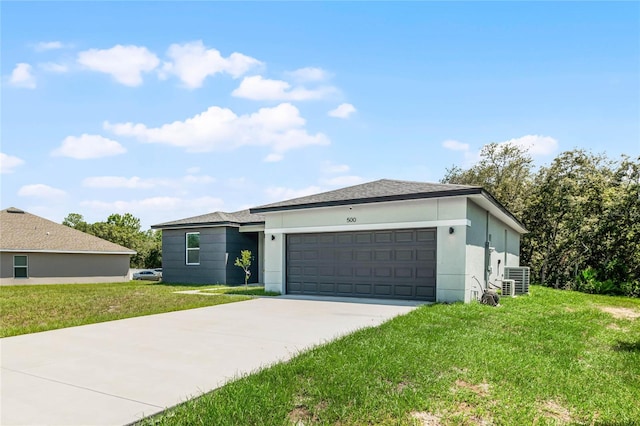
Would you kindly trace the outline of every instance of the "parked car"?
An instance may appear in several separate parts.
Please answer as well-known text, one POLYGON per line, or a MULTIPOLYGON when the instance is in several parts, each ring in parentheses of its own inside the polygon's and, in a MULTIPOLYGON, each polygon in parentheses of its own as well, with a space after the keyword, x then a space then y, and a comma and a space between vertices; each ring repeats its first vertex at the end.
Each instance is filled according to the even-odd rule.
POLYGON ((133 280, 143 280, 160 281, 162 277, 161 273, 158 273, 152 270, 144 270, 133 273, 133 277, 132 275, 133 280))
POLYGON ((156 274, 160 275, 161 278, 162 276, 162 268, 156 268, 152 270, 155 272, 156 272, 156 274))

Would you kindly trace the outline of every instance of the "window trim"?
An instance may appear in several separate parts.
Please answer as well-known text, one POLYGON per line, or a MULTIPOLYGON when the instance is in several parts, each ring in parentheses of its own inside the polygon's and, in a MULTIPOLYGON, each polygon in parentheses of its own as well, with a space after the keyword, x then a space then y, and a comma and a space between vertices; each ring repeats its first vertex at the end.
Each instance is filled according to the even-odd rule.
POLYGON ((14 255, 13 258, 13 275, 14 279, 28 279, 29 277, 29 272, 28 265, 29 267, 28 255, 14 255), (22 277, 17 277, 16 274, 16 270, 17 268, 24 269, 26 272, 26 276, 22 277), (26 265, 16 265, 16 258, 18 257, 24 257, 26 261, 26 265))
POLYGON ((185 233, 185 264, 188 265, 200 265, 200 232, 189 232, 185 233), (198 247, 194 247, 190 248, 189 245, 189 235, 198 235, 198 247), (197 251, 198 253, 198 262, 196 263, 190 263, 189 260, 189 252, 191 251, 197 251))

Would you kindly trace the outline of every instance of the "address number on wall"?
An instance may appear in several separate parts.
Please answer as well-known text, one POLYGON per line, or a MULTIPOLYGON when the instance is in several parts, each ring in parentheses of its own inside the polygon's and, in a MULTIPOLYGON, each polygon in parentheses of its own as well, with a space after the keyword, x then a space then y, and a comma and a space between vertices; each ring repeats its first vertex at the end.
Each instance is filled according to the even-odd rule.
POLYGON ((356 217, 347 217, 346 219, 347 223, 355 223, 357 221, 356 217))

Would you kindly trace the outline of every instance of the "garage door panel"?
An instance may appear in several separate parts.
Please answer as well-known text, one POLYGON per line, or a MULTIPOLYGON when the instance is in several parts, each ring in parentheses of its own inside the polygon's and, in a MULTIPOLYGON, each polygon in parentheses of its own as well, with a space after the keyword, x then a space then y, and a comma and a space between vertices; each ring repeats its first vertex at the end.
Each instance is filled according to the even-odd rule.
POLYGON ((392 276, 392 268, 390 267, 375 267, 374 270, 374 274, 376 278, 388 278, 392 276))
POLYGON ((344 266, 338 266, 337 269, 337 276, 340 277, 351 277, 355 274, 353 274, 353 269, 352 267, 344 266))
POLYGON ((387 243, 391 243, 393 240, 393 236, 392 232, 376 232, 375 235, 374 240, 376 244, 387 243))
POLYGON ((395 260, 401 262, 412 262, 414 259, 414 251, 412 250, 404 249, 400 249, 395 251, 395 260))
POLYGON ((375 285, 374 288, 374 294, 380 296, 391 296, 393 293, 393 285, 389 284, 385 284, 387 285, 375 285))
POLYGON ((413 296, 413 286, 395 284, 394 287, 394 293, 396 296, 411 297, 413 296))
POLYGON ((372 294, 372 285, 370 284, 355 284, 354 289, 355 287, 355 293, 359 295, 366 296, 368 296, 372 294))
POLYGON ((420 268, 416 268, 416 277, 419 278, 435 278, 435 268, 431 267, 432 268, 424 268, 418 267, 420 268))
POLYGON ((369 267, 357 267, 355 271, 356 273, 356 277, 371 277, 372 273, 371 268, 369 267))
POLYGON ((389 230, 287 235, 287 294, 315 294, 343 296, 435 300, 436 240, 436 229, 407 229, 405 230, 389 230))
POLYGON ((389 261, 393 259, 393 251, 391 250, 375 250, 374 260, 383 262, 385 261, 389 261))
POLYGON ((436 237, 436 230, 432 229, 430 230, 418 230, 417 233, 417 241, 424 242, 433 242, 434 246, 435 245, 436 237))
POLYGON ((336 286, 336 292, 339 294, 343 294, 347 295, 353 293, 353 284, 351 283, 337 283, 336 286))
POLYGON ((335 285, 334 283, 320 282, 318 285, 318 290, 320 293, 327 294, 331 294, 335 293, 335 285))
POLYGON ((349 245, 353 244, 353 234, 347 233, 339 233, 341 234, 337 234, 336 238, 337 242, 336 240, 337 245, 349 245))
POLYGON ((396 267, 394 270, 394 277, 399 278, 411 278, 415 275, 414 274, 413 268, 403 267, 396 267))

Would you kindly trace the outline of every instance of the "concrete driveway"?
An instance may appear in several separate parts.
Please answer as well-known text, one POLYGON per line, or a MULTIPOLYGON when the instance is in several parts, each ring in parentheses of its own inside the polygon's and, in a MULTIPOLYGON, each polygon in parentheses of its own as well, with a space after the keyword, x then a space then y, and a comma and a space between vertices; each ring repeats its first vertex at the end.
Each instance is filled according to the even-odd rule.
POLYGON ((416 303, 377 302, 297 299, 284 296, 276 298, 261 298, 243 302, 122 320, 0 339, 1 363, 0 388, 0 425, 121 425, 130 423, 218 387, 231 379, 277 362, 289 359, 302 350, 323 343, 361 328, 378 325, 391 318, 414 309, 416 303))

